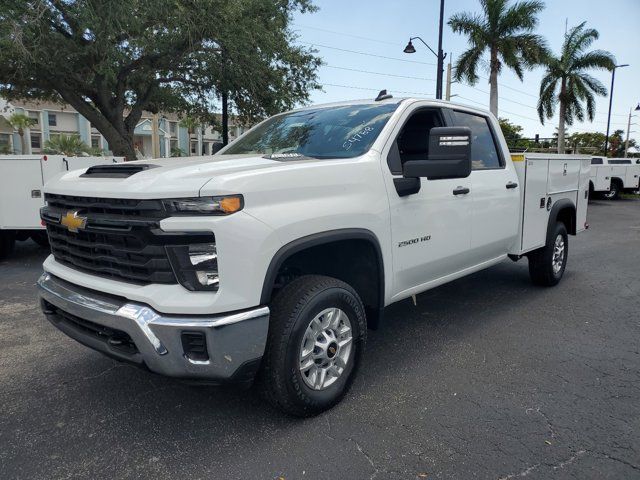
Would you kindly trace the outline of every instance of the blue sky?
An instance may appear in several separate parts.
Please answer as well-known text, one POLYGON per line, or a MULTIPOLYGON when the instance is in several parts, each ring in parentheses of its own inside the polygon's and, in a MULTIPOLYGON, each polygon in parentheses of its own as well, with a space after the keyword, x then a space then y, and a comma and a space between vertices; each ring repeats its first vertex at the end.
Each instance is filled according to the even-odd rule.
MULTIPOLYGON (((421 36, 435 51, 437 43, 439 0, 405 0, 393 2, 376 0, 354 1, 316 0, 319 12, 295 16, 293 27, 303 45, 315 47, 326 64, 319 69, 319 78, 324 90, 312 93, 311 103, 320 103, 359 98, 373 98, 380 89, 386 88, 395 96, 433 97, 435 91, 436 57, 418 42, 414 43, 418 52, 409 55, 402 52, 409 36, 421 36)), ((569 27, 585 21, 600 32, 600 37, 591 48, 608 50, 615 55, 618 64, 627 63, 631 66, 617 70, 612 111, 612 130, 626 128, 629 109, 640 103, 640 0, 616 0, 600 1, 578 0, 547 0, 545 9, 540 16, 539 34, 543 35, 555 53, 561 46, 567 18, 569 27)), ((542 70, 538 68, 525 74, 523 83, 510 71, 504 71, 499 80, 499 115, 524 127, 525 136, 551 136, 557 124, 557 117, 540 125, 535 108, 542 70)), ((454 101, 489 108, 488 79, 483 78, 473 87, 454 83, 451 93, 460 95, 454 101)), ((605 131, 609 98, 598 97, 594 123, 575 124, 568 131, 605 131)), ((456 59, 466 48, 466 39, 455 34, 445 25, 442 48, 456 59)), ((453 13, 461 11, 479 12, 479 0, 445 0, 445 22, 453 13)), ((640 140, 640 115, 632 119, 632 136, 640 140)), ((609 72, 593 72, 609 88, 611 76, 609 72)))

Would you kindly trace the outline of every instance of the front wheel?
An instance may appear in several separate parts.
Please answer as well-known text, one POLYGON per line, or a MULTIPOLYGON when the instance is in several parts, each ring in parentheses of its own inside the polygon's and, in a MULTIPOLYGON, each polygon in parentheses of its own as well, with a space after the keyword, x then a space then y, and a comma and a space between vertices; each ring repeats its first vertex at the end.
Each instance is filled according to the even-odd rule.
POLYGON ((360 362, 366 341, 366 319, 362 303, 357 293, 347 284, 334 278, 316 275, 305 275, 291 282, 279 292, 272 303, 269 332, 266 349, 258 379, 259 388, 271 404, 288 414, 304 417, 315 415, 330 408, 340 401, 350 387, 360 362))
POLYGON ((544 286, 553 286, 559 283, 564 273, 568 257, 568 234, 564 223, 558 222, 548 238, 547 243, 544 247, 528 254, 529 268, 530 278, 534 284, 544 286))

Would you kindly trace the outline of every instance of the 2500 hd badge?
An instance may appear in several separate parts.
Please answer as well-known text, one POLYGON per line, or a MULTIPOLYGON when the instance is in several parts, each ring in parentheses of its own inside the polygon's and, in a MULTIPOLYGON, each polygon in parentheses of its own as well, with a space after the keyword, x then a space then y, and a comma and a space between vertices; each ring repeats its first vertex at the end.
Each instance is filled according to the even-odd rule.
POLYGON ((398 248, 414 244, 423 242, 428 241, 431 239, 431 235, 425 235, 427 236, 418 237, 413 239, 402 241, 398 243, 398 248))

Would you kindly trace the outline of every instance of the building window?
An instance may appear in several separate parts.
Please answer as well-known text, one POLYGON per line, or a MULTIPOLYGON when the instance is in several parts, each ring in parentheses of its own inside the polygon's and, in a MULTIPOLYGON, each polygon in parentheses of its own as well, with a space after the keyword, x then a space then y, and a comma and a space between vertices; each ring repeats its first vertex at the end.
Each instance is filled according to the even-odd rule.
POLYGON ((169 121, 169 132, 171 136, 177 136, 177 122, 169 121))
POLYGON ((48 124, 50 127, 54 127, 57 126, 57 118, 56 114, 49 113, 48 116, 48 124))
POLYGON ((196 155, 197 153, 198 142, 196 141, 192 141, 191 143, 191 147, 190 149, 191 155, 196 155))
POLYGON ((92 135, 91 138, 91 147, 94 149, 100 149, 101 147, 101 140, 100 136, 96 135, 92 135))
POLYGON ((29 111, 28 114, 29 118, 35 121, 35 122, 32 127, 37 127, 39 124, 39 113, 34 111, 29 111))
POLYGON ((3 154, 7 154, 11 153, 10 142, 10 134, 4 134, 0 133, 0 154, 5 153, 3 154))
POLYGON ((31 133, 30 138, 31 136, 31 147, 32 151, 40 150, 41 148, 41 135, 38 133, 31 133))

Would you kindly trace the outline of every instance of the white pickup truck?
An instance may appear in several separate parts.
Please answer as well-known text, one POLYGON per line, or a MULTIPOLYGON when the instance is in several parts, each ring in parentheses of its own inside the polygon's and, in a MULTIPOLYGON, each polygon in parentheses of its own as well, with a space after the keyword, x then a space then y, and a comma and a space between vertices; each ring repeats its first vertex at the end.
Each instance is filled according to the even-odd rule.
POLYGON ((66 173, 45 186, 47 204, 42 211, 52 249, 39 282, 42 309, 53 325, 81 343, 113 357, 141 365, 159 374, 214 383, 255 381, 268 400, 287 413, 300 416, 313 415, 333 406, 347 391, 363 357, 367 328, 377 328, 385 306, 506 260, 527 257, 533 283, 550 286, 560 282, 567 262, 569 236, 586 229, 590 157, 524 154, 511 157, 496 119, 488 112, 447 102, 392 98, 382 94, 374 101, 357 101, 304 108, 268 118, 212 157, 153 160, 102 166, 66 173))
POLYGON ((607 199, 612 200, 617 199, 621 192, 633 192, 639 190, 640 180, 640 159, 630 158, 618 158, 592 157, 591 163, 590 184, 590 191, 598 193, 607 199))

